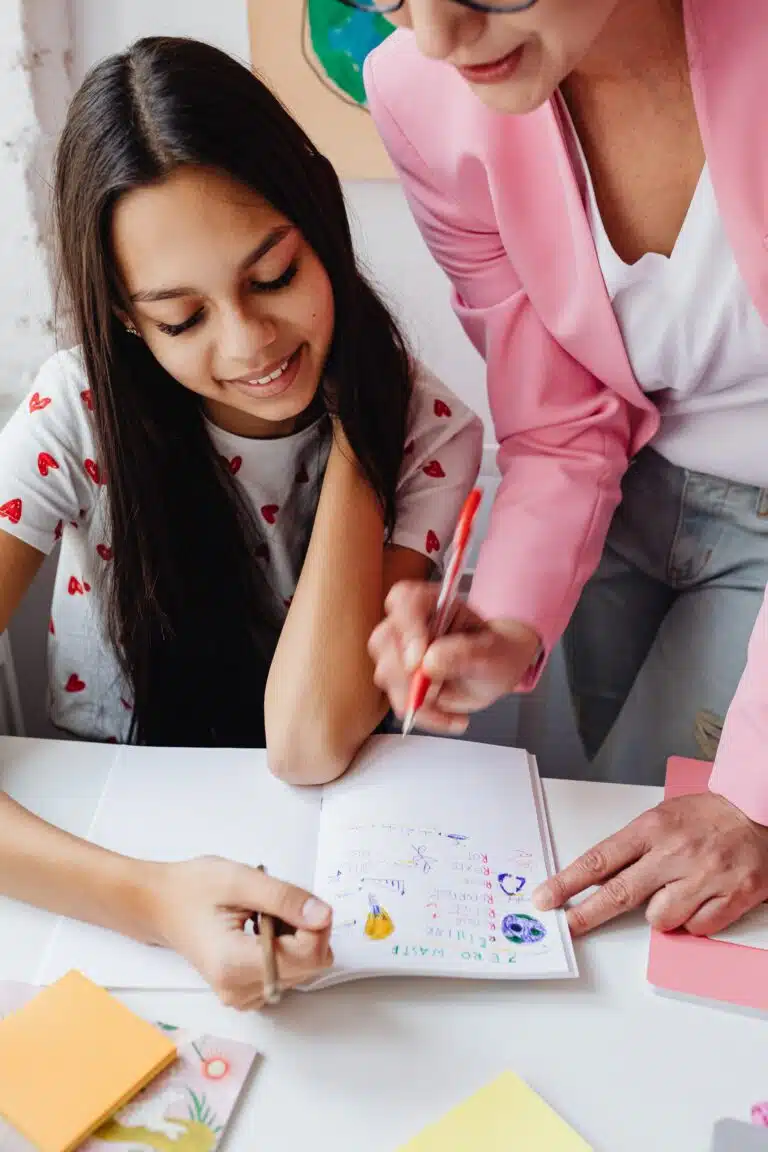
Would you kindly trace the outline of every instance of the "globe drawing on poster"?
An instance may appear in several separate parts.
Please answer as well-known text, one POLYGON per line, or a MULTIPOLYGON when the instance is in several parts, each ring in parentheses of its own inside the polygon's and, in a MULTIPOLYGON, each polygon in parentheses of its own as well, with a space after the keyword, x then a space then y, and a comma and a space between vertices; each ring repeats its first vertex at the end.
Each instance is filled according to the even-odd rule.
POLYGON ((380 14, 349 7, 337 0, 306 0, 303 37, 303 51, 307 62, 324 83, 332 89, 343 100, 364 107, 366 103, 362 72, 366 56, 393 32, 393 26, 380 14))

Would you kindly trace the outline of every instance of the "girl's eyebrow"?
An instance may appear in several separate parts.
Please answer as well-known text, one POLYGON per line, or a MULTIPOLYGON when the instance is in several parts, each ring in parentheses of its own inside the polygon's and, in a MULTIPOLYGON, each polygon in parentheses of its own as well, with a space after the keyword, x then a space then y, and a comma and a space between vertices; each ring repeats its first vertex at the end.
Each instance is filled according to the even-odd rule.
MULTIPOLYGON (((292 225, 282 225, 272 230, 241 262, 239 268, 241 273, 263 258, 293 230, 292 225)), ((135 293, 130 296, 131 303, 150 303, 197 295, 197 291, 193 287, 185 286, 174 287, 155 290, 142 290, 135 293)))

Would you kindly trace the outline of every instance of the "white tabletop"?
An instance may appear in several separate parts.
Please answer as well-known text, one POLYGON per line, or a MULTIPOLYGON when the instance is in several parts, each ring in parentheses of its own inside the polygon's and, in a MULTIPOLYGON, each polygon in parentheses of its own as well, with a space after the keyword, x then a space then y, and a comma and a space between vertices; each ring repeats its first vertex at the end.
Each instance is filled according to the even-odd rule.
MULTIPOLYGON (((625 918, 576 944, 581 978, 559 982, 511 983, 399 979, 366 981, 310 994, 294 993, 271 1013, 242 1015, 222 1007, 207 993, 132 993, 121 997, 143 1015, 254 1043, 263 1054, 224 1146, 232 1152, 391 1152, 507 1067, 521 1075, 599 1152, 707 1152, 714 1121, 729 1115, 748 1120, 751 1104, 768 1097, 768 1022, 762 1017, 659 995, 645 981, 649 933, 640 915, 625 918)), ((0 786, 40 815, 81 835, 88 828, 114 749, 83 743, 76 772, 61 773, 61 744, 0 737, 0 786)), ((563 863, 659 800, 659 789, 550 780, 544 784, 556 852, 563 863)), ((0 898, 0 940, 4 953, 14 949, 14 978, 32 979, 50 924, 48 915, 0 898)), ((510 1117, 511 1150, 515 1119, 510 1117)))

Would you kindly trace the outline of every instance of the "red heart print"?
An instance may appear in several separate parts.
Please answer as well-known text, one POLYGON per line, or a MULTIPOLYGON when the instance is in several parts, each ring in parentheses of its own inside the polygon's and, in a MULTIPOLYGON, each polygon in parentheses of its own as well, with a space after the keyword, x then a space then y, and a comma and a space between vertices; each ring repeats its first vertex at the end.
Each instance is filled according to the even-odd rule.
POLYGON ((82 691, 86 688, 86 684, 78 677, 76 673, 72 673, 69 678, 65 686, 65 690, 70 693, 78 693, 82 691))
POLYGON ((106 742, 112 744, 117 744, 118 742, 117 737, 113 736, 107 738, 106 742))
POLYGON ((452 409, 441 399, 436 399, 434 403, 434 411, 436 416, 441 417, 452 417, 452 409))
POLYGON ((49 620, 48 630, 51 635, 55 635, 55 630, 54 623, 52 617, 50 617, 49 620))
POLYGON ((39 392, 36 391, 30 398, 29 403, 29 409, 30 413, 43 410, 52 402, 50 397, 42 397, 41 399, 39 392))
POLYGON ((425 542, 426 548, 428 554, 439 551, 440 547, 440 543, 438 538, 434 531, 430 529, 427 533, 425 542))
POLYGON ((78 522, 76 521, 70 521, 71 526, 76 529, 79 527, 78 522))
POLYGON ((265 520, 271 525, 275 523, 277 515, 279 511, 279 506, 275 504, 261 506, 261 513, 265 520))
POLYGON ((120 701, 123 707, 127 711, 132 711, 132 705, 121 696, 120 701))
POLYGON ((77 578, 73 574, 70 578, 68 585, 68 593, 72 596, 79 594, 84 594, 84 590, 83 586, 77 578))
POLYGON ((54 540, 58 540, 62 538, 63 532, 63 522, 64 521, 60 520, 57 525, 54 532, 54 540))
POLYGON ((86 582, 84 582, 84 588, 85 592, 90 592, 91 588, 90 584, 86 582))
POLYGON ((242 457, 238 455, 228 461, 228 467, 230 472, 233 476, 238 473, 242 465, 242 457))
POLYGON ((92 393, 90 389, 87 389, 81 392, 81 398, 86 406, 90 411, 94 410, 92 393))
POLYGON ((99 556, 106 562, 111 561, 113 554, 112 549, 105 544, 101 543, 97 545, 96 550, 99 556))
POLYGON ((308 483, 310 478, 305 464, 302 463, 296 475, 296 482, 300 484, 308 483))
POLYGON ((47 452, 41 452, 38 456, 38 469, 42 477, 46 477, 50 469, 59 469, 59 466, 54 457, 47 452))
POLYGON ((9 519, 14 524, 19 524, 22 514, 22 499, 16 498, 8 501, 0 506, 0 517, 9 519))
POLYGON ((92 481, 97 485, 101 483, 101 476, 99 466, 94 460, 87 458, 84 462, 84 467, 85 471, 92 481))
POLYGON ((407 456, 412 454, 416 445, 412 439, 404 446, 404 455, 407 456))
POLYGON ((445 473, 438 460, 433 460, 423 467, 423 472, 429 477, 438 479, 445 478, 445 473))

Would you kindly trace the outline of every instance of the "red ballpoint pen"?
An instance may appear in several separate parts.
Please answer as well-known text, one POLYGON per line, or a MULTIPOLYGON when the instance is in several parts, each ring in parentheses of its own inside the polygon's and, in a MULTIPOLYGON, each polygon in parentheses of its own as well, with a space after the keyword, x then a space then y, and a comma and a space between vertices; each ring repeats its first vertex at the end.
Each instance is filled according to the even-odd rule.
MULTIPOLYGON (((450 558, 446 566, 430 631, 430 642, 443 635, 449 625, 464 569, 468 545, 475 517, 482 499, 482 489, 476 488, 468 496, 463 506, 453 538, 450 558)), ((412 730, 417 712, 423 705, 431 682, 429 677, 419 667, 413 675, 411 682, 407 709, 402 728, 402 735, 406 736, 412 730)))

